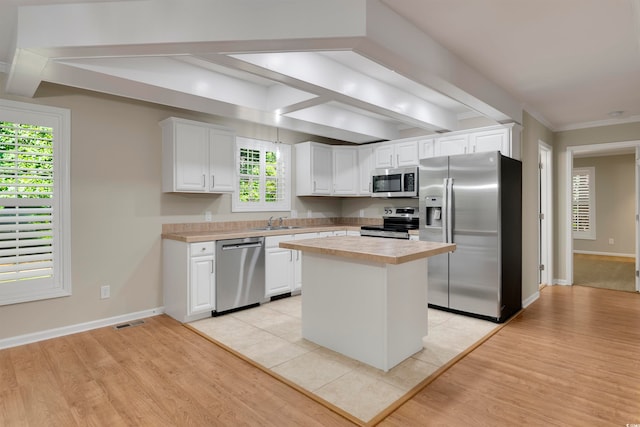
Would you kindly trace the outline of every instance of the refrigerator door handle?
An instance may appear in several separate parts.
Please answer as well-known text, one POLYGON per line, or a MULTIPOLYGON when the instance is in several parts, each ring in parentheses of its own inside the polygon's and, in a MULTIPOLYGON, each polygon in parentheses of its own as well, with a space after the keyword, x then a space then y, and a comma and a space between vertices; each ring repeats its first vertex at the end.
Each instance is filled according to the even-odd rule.
POLYGON ((448 178, 447 180, 446 191, 447 195, 446 196, 446 242, 449 243, 453 243, 452 230, 452 224, 453 220, 452 216, 453 208, 452 206, 453 202, 453 178, 448 178))
POLYGON ((442 212, 441 211, 442 219, 442 243, 448 243, 447 237, 448 235, 447 231, 448 225, 448 216, 447 212, 448 200, 448 178, 444 178, 443 183, 443 189, 442 212))

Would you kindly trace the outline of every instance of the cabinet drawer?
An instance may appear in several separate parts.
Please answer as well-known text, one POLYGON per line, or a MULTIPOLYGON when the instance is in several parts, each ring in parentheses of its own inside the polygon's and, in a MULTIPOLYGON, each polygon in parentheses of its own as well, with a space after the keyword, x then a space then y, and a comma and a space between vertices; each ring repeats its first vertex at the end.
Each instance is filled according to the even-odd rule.
POLYGON ((190 256, 212 255, 214 254, 215 244, 214 242, 203 242, 199 243, 192 243, 190 246, 190 256))

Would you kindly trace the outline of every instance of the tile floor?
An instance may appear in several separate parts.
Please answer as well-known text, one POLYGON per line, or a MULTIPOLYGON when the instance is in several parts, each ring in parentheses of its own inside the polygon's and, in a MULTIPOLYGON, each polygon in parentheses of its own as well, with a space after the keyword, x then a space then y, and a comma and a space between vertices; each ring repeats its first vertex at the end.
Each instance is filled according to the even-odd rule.
POLYGON ((428 314, 428 336, 423 338, 425 348, 386 373, 305 340, 301 335, 301 295, 264 304, 258 307, 191 323, 192 327, 246 356, 266 368, 276 373, 346 411, 365 422, 371 419, 447 362, 499 326, 491 322, 431 309, 428 314))

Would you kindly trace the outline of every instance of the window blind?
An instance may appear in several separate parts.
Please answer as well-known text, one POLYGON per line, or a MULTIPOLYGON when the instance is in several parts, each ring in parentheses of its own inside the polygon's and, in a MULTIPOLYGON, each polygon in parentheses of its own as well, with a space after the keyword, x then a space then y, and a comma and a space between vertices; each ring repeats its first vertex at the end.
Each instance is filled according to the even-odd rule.
POLYGON ((53 278, 54 256, 53 210, 54 198, 53 128, 8 122, 0 122, 0 283, 12 282, 24 280, 49 279, 53 278))
POLYGON ((595 239, 594 208, 594 172, 593 168, 584 168, 582 169, 574 169, 572 177, 572 230, 576 238, 595 239))

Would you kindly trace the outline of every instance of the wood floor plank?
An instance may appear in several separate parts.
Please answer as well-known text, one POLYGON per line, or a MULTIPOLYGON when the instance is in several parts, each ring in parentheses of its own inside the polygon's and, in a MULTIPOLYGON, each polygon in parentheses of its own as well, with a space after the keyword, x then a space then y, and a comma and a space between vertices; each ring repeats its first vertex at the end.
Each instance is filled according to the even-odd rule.
POLYGON ((545 288, 540 299, 529 307, 517 318, 424 389, 407 404, 397 410, 382 422, 381 426, 397 426, 421 420, 431 425, 463 426, 468 425, 623 425, 640 421, 640 295, 591 288, 554 286, 545 288))
MULTIPOLYGON (((290 426, 349 426, 353 423, 191 331, 167 316, 155 316, 140 326, 122 329, 104 328, 0 351, 0 426, 173 426, 177 425, 290 426)), ((555 286, 545 288, 539 300, 381 422, 381 426, 409 426, 618 425, 640 423, 640 295, 592 288, 555 286)))

